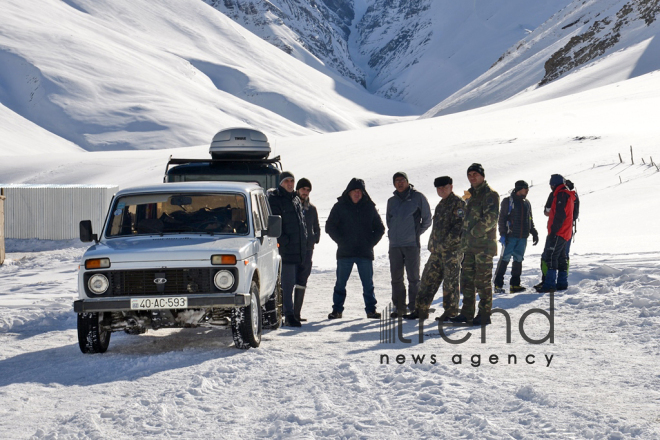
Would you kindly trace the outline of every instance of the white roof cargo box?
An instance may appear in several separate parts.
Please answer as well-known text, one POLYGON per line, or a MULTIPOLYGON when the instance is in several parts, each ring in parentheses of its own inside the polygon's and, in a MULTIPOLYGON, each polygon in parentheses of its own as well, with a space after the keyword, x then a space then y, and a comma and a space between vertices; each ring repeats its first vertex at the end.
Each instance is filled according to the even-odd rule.
POLYGON ((256 129, 236 127, 238 128, 230 128, 220 131, 214 136, 210 147, 209 152, 214 159, 229 158, 257 158, 264 159, 269 156, 271 149, 266 135, 256 129))

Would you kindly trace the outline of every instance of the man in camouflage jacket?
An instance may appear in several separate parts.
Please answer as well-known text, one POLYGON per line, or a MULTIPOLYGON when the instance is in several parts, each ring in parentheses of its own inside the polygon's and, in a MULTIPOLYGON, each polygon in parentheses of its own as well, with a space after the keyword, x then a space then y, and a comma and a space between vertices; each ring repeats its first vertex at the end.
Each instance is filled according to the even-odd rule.
POLYGON ((467 202, 460 247, 464 255, 462 266, 461 283, 463 295, 463 304, 461 312, 457 317, 450 319, 454 322, 463 322, 476 325, 482 325, 489 324, 492 305, 492 284, 493 258, 497 252, 497 244, 496 235, 498 223, 500 201, 498 193, 492 190, 485 180, 484 168, 479 163, 474 163, 467 169, 467 175, 471 185, 467 202), (479 292, 479 314, 474 318, 476 297, 475 292, 479 292))
POLYGON ((434 184, 438 194, 442 199, 436 207, 433 219, 433 225, 428 244, 428 248, 431 254, 424 268, 421 281, 420 290, 417 297, 415 312, 404 316, 409 319, 427 319, 429 308, 439 287, 443 283, 443 301, 444 313, 438 320, 443 321, 458 314, 460 266, 462 255, 459 249, 466 204, 462 199, 453 193, 453 180, 447 176, 435 178, 434 184))

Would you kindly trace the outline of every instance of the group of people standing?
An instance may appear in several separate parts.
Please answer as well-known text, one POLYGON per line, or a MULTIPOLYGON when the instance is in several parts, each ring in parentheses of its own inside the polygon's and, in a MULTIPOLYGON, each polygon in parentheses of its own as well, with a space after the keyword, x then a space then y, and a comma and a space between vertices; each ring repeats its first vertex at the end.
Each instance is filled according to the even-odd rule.
MULTIPOLYGON (((453 179, 448 176, 437 177, 434 182, 440 201, 432 214, 427 198, 412 185, 404 171, 393 174, 394 195, 388 200, 385 217, 388 231, 393 310, 391 317, 401 316, 407 319, 428 319, 435 293, 443 285, 443 313, 435 320, 476 325, 489 325, 492 306, 493 284, 497 293, 503 293, 504 278, 509 262, 513 258, 509 292, 516 293, 527 289, 521 285, 520 278, 528 237, 532 236, 534 246, 540 241, 533 221, 531 205, 526 198, 530 188, 525 181, 517 181, 511 194, 500 202, 500 196, 486 183, 484 167, 475 162, 466 171, 471 188, 461 198, 453 192, 453 179), (428 247, 431 254, 420 277, 421 235, 432 226, 428 247), (503 247, 493 280, 493 261, 497 251, 497 233, 503 247), (407 293, 404 278, 404 271, 408 282, 407 293), (462 308, 458 303, 463 293, 462 308), (479 293, 478 307, 475 299, 479 293)), ((375 204, 370 198, 362 179, 353 178, 331 210, 325 226, 326 233, 337 243, 337 268, 332 310, 327 319, 341 319, 346 297, 346 284, 355 265, 362 283, 366 318, 378 319, 382 316, 377 311, 373 280, 374 248, 385 234, 385 228, 375 204)), ((278 188, 269 190, 269 201, 274 215, 281 215, 283 220, 282 236, 278 239, 282 261, 282 283, 285 326, 300 326, 303 319, 300 315, 307 282, 311 269, 314 244, 319 243, 320 233, 317 209, 308 201, 312 183, 303 177, 296 185, 292 173, 283 172, 278 188)), ((570 182, 565 182, 561 175, 553 175, 550 180, 551 191, 545 210, 548 220, 548 233, 541 263, 543 278, 535 287, 538 292, 551 292, 568 288, 568 252, 579 202, 570 182)))

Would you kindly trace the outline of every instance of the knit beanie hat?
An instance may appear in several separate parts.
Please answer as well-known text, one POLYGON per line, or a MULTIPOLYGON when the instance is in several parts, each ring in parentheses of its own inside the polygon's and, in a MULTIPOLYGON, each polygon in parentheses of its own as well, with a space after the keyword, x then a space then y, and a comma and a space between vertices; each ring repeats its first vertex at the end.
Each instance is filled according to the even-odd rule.
POLYGON ((549 181, 550 186, 555 187, 557 186, 565 183, 563 176, 562 176, 558 174, 553 174, 550 179, 550 183, 549 181))
POLYGON ((405 178, 406 181, 409 181, 407 174, 405 172, 399 171, 400 172, 396 172, 393 176, 393 184, 398 177, 402 177, 405 178))
POLYGON ((478 173, 485 177, 485 174, 484 169, 481 164, 477 163, 473 163, 467 170, 467 173, 469 173, 473 171, 478 173))
POLYGON ((295 180, 294 174, 288 171, 285 171, 281 173, 279 182, 281 183, 284 180, 288 178, 294 179, 295 180))
POLYGON ((312 188, 312 185, 308 178, 302 178, 297 182, 296 186, 296 190, 298 190, 306 187, 310 189, 311 192, 312 188))
POLYGON ((517 192, 521 190, 522 189, 529 189, 528 183, 523 180, 520 180, 515 183, 515 187, 514 192, 517 192))

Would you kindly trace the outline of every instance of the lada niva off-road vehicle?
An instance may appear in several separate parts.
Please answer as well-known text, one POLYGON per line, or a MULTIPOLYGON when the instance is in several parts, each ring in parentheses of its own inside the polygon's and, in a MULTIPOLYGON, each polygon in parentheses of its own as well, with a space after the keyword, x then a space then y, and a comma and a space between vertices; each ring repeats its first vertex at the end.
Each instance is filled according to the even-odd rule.
MULTIPOLYGON (((231 327, 235 346, 239 348, 257 347, 260 343, 262 328, 277 329, 282 321, 280 279, 281 260, 277 248, 277 239, 281 233, 281 217, 271 215, 264 188, 246 178, 238 178, 239 182, 182 182, 124 189, 113 197, 106 221, 100 236, 93 234, 90 220, 81 222, 80 233, 82 242, 96 242, 84 254, 79 275, 79 300, 74 302, 74 311, 78 313, 78 334, 80 350, 84 353, 106 352, 112 331, 124 331, 131 334, 143 333, 148 329, 207 326, 231 327)), ((272 168, 268 168, 266 176, 273 176, 272 168)), ((232 164, 222 159, 224 165, 232 164)))

